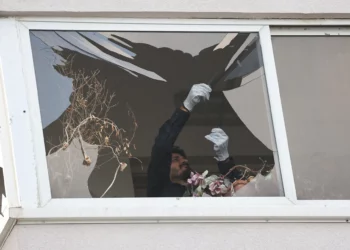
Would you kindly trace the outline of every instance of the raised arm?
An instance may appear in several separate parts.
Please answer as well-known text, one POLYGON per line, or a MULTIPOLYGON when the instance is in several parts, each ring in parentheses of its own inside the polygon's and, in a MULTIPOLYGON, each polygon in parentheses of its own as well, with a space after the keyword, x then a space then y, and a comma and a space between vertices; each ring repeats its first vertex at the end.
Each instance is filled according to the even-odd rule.
POLYGON ((160 197, 164 186, 171 180, 169 179, 171 160, 171 155, 172 149, 176 140, 190 116, 190 112, 198 103, 209 99, 211 88, 205 84, 197 84, 193 85, 186 99, 183 104, 183 107, 176 109, 171 118, 162 125, 156 138, 152 149, 151 160, 148 170, 148 182, 147 195, 150 197, 160 197))
MULTIPOLYGON (((231 168, 235 166, 235 162, 233 158, 229 156, 228 149, 228 142, 229 138, 225 132, 220 128, 214 128, 209 135, 205 136, 206 139, 210 141, 214 144, 214 151, 217 157, 213 157, 217 160, 219 170, 222 175, 226 175, 230 170, 231 168)), ((236 171, 232 171, 227 177, 233 181, 240 177, 236 175, 240 174, 236 171)))

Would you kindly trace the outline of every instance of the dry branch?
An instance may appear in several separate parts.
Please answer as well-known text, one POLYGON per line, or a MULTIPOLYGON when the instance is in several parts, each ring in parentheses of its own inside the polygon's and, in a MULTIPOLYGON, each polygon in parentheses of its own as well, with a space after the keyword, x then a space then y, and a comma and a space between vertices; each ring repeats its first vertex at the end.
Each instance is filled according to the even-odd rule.
POLYGON ((116 106, 115 93, 109 93, 105 86, 105 82, 99 81, 98 77, 99 71, 97 70, 88 74, 82 70, 76 72, 72 70, 72 66, 73 58, 70 58, 64 66, 60 66, 56 68, 60 73, 72 79, 73 88, 70 100, 71 104, 67 109, 61 121, 63 126, 63 137, 60 141, 60 144, 51 148, 48 154, 56 153, 62 150, 66 150, 75 138, 78 137, 82 153, 83 165, 91 166, 91 159, 87 153, 83 142, 98 147, 99 152, 104 149, 109 149, 112 154, 112 158, 116 159, 118 163, 114 177, 110 185, 101 197, 104 197, 113 185, 116 179, 118 172, 126 167, 126 163, 120 161, 121 156, 132 158, 131 147, 136 148, 132 143, 137 129, 137 121, 131 107, 127 104, 128 113, 132 121, 132 127, 128 129, 130 133, 120 127, 113 121, 108 118, 108 114, 111 109, 116 106))

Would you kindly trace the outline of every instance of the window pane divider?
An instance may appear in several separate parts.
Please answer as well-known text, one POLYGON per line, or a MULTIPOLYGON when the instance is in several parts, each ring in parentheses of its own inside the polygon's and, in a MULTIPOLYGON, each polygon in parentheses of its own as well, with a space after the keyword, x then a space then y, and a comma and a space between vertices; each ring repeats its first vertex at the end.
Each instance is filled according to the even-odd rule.
POLYGON ((278 81, 275 63, 271 38, 270 30, 269 26, 264 26, 259 32, 265 72, 266 78, 266 82, 268 93, 270 105, 275 138, 276 140, 277 149, 280 167, 285 195, 286 198, 295 203, 297 199, 296 194, 290 156, 289 151, 288 142, 285 125, 282 107, 278 81))

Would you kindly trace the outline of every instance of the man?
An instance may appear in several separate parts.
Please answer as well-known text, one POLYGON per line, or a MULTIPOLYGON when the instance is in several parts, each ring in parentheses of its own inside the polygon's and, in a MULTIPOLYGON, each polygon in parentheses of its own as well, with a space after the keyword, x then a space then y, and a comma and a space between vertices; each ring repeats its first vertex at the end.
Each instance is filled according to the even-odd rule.
MULTIPOLYGON (((148 178, 147 197, 182 197, 186 191, 187 179, 190 177, 191 169, 185 153, 181 148, 174 146, 175 141, 189 118, 191 112, 195 106, 201 102, 209 100, 211 89, 208 85, 204 83, 193 85, 186 99, 181 107, 175 110, 171 118, 162 125, 156 138, 155 143, 152 149, 151 160, 148 170, 148 178)), ((212 130, 211 134, 204 137, 213 142, 219 169, 221 174, 226 174, 235 163, 228 153, 228 137, 222 129, 216 128, 212 130)), ((237 172, 232 172, 229 177, 236 180, 237 172)))

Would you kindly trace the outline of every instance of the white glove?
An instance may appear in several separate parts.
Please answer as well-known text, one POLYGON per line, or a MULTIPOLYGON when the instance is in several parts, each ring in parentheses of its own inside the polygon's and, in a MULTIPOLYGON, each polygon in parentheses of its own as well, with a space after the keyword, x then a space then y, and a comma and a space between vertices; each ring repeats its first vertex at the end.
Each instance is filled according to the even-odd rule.
POLYGON ((222 129, 218 128, 214 128, 209 135, 206 135, 205 138, 210 141, 214 143, 214 150, 216 154, 217 157, 214 158, 218 161, 224 161, 229 158, 228 147, 228 141, 229 137, 227 135, 222 129))
POLYGON ((212 90, 209 85, 202 83, 201 84, 197 84, 193 85, 188 95, 183 104, 186 109, 190 111, 194 110, 193 109, 199 102, 209 100, 210 94, 210 93, 212 90))

